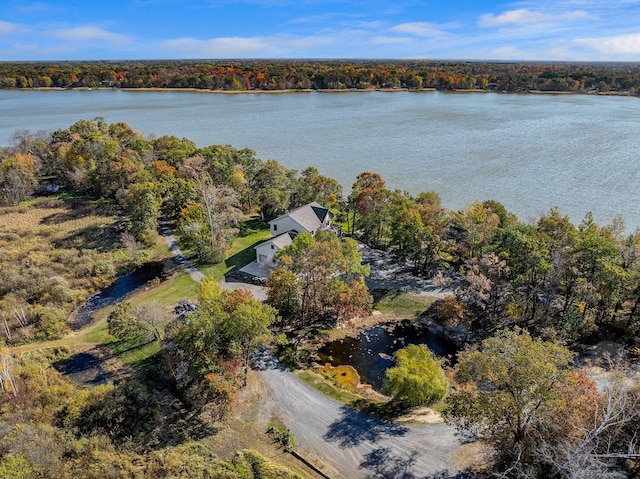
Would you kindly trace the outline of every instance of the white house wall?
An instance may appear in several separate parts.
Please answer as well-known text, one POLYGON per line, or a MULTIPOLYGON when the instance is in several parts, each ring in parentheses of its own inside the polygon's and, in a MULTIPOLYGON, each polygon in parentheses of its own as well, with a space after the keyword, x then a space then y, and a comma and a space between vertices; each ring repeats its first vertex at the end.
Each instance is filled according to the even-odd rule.
POLYGON ((296 231, 300 233, 308 231, 298 223, 288 216, 284 216, 270 222, 271 232, 272 236, 277 236, 286 232, 292 231, 296 231), (273 228, 277 225, 277 230, 273 228))
POLYGON ((256 258, 259 264, 270 266, 273 265, 273 259, 275 254, 278 250, 278 248, 270 242, 267 242, 267 244, 261 245, 256 246, 256 258))

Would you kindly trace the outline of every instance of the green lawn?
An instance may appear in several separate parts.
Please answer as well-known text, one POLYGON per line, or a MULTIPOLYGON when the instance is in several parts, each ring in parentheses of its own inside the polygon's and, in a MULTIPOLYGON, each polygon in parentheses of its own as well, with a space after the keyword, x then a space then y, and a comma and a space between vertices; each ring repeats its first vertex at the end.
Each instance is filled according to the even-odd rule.
POLYGON ((130 298, 130 302, 135 306, 142 306, 155 301, 159 302, 163 307, 171 308, 181 301, 186 300, 195 299, 197 292, 197 284, 186 272, 182 272, 175 278, 161 283, 157 286, 141 292, 130 298))
POLYGON ((227 259, 219 264, 198 267, 206 276, 211 276, 220 281, 224 280, 225 276, 238 270, 255 259, 255 246, 271 237, 269 225, 252 216, 243 222, 240 227, 240 234, 232 243, 227 259))
POLYGON ((373 307, 383 313, 394 313, 398 315, 417 316, 425 311, 435 302, 437 298, 430 296, 424 296, 406 292, 396 291, 388 291, 373 307))

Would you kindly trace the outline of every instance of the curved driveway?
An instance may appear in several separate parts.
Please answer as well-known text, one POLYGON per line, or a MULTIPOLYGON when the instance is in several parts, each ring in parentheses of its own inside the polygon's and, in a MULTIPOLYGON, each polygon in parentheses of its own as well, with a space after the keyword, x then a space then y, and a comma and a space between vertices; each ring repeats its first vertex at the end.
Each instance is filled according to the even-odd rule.
MULTIPOLYGON (((451 457, 461 443, 454 435, 454 429, 444 424, 407 426, 385 422, 345 406, 319 392, 301 381, 297 376, 280 365, 266 350, 262 350, 252 359, 252 367, 259 372, 272 394, 268 399, 282 421, 290 428, 299 452, 320 466, 324 472, 333 478, 356 479, 360 478, 411 479, 430 477, 445 471, 453 473, 458 471, 451 457)), ((198 282, 204 278, 203 274, 194 267, 182 253, 169 227, 163 224, 161 234, 178 263, 198 282)), ((266 296, 266 288, 242 283, 220 283, 231 290, 241 287, 251 290, 255 297, 263 300, 266 296)))
POLYGON ((444 471, 451 473, 458 472, 453 460, 453 453, 461 443, 454 435, 454 429, 444 424, 406 426, 385 422, 347 407, 320 393, 297 378, 294 374, 283 367, 264 349, 252 360, 252 367, 260 372, 262 378, 272 392, 278 416, 291 429, 298 452, 324 466, 322 470, 330 476, 337 478, 400 478, 404 479, 430 477, 444 471))

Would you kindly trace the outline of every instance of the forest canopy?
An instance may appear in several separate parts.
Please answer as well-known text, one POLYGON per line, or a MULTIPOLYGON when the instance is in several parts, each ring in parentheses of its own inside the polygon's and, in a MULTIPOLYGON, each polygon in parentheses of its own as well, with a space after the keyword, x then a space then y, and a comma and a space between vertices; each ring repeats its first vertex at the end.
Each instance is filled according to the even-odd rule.
POLYGON ((640 64, 615 63, 530 63, 393 60, 329 61, 301 60, 239 60, 235 61, 209 60, 166 60, 160 61, 25 62, 0 62, 0 88, 85 88, 108 87, 131 88, 185 88, 222 91, 328 90, 399 89, 475 90, 508 92, 553 91, 584 93, 626 92, 635 95, 640 85, 640 64))

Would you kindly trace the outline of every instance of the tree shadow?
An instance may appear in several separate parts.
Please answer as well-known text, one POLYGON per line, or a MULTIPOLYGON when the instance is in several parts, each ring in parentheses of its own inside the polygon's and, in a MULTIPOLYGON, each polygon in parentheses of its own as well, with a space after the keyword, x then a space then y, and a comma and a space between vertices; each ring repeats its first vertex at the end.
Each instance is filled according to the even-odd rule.
POLYGON ((324 439, 331 442, 337 442, 342 447, 353 447, 365 442, 375 443, 374 444, 386 436, 391 436, 395 437, 405 435, 408 431, 407 427, 383 421, 355 410, 349 407, 343 406, 341 409, 342 417, 331 424, 324 436, 324 439))
POLYGON ((88 201, 76 200, 78 201, 64 201, 58 206, 67 209, 63 212, 53 213, 41 219, 39 224, 46 225, 56 225, 65 222, 75 220, 89 216, 95 213, 96 210, 95 205, 88 201))
POLYGON ((380 402, 367 399, 358 399, 351 403, 352 407, 366 414, 372 415, 385 421, 391 421, 409 412, 413 407, 402 402, 393 400, 386 402, 380 402))
POLYGON ((107 383, 114 376, 102 368, 103 358, 96 354, 89 352, 83 352, 72 355, 68 358, 57 361, 51 364, 55 369, 62 374, 70 378, 74 382, 90 386, 94 386, 107 383))
POLYGON ((259 240, 248 246, 244 249, 233 255, 225 260, 225 264, 226 268, 230 268, 228 272, 224 275, 227 279, 238 273, 242 268, 256 259, 255 246, 265 241, 263 240, 259 240))
POLYGON ((111 250, 116 239, 116 235, 112 228, 94 225, 83 229, 57 241, 53 242, 54 248, 65 249, 78 248, 95 250, 98 252, 107 252, 111 250))
POLYGON ((411 470, 417 459, 417 451, 406 457, 402 457, 391 452, 390 448, 386 447, 382 447, 374 450, 366 455, 364 459, 360 464, 360 468, 370 471, 366 478, 373 479, 417 479, 418 477, 411 470))
POLYGON ((383 447, 374 450, 365 456, 359 467, 368 471, 367 479, 475 479, 479 479, 479 476, 473 473, 457 473, 451 474, 446 470, 428 475, 418 475, 412 471, 418 458, 417 451, 407 456, 403 456, 393 453, 389 447, 383 447))

